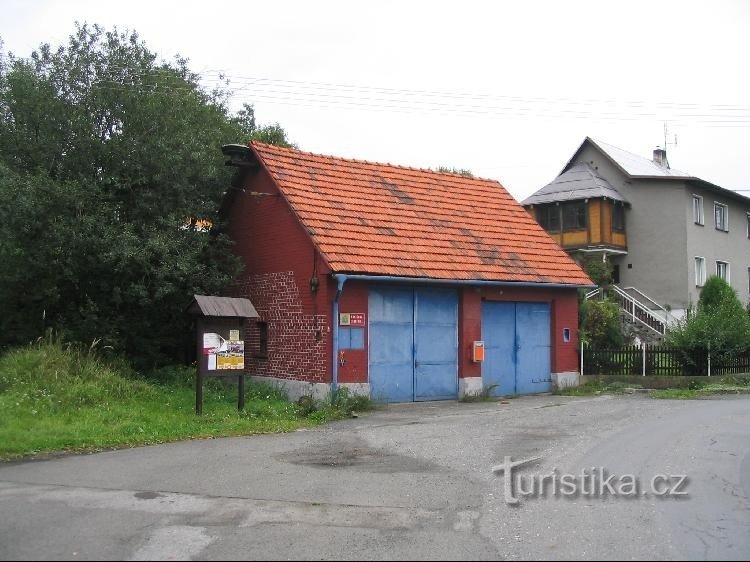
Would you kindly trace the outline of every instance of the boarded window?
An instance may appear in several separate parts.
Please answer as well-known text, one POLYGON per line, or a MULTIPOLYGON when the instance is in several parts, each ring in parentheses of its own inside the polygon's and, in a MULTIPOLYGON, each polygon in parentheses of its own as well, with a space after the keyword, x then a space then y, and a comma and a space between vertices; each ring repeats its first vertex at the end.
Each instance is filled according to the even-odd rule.
POLYGON ((263 357, 267 357, 268 353, 268 324, 265 322, 258 322, 257 324, 259 335, 259 347, 258 356, 263 357))

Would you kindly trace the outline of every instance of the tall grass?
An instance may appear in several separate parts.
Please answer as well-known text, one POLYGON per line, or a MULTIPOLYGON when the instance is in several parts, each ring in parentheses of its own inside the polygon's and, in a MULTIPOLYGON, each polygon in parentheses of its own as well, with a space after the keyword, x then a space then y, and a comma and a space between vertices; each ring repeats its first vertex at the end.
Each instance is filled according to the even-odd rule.
POLYGON ((55 338, 48 338, 32 345, 11 351, 0 357, 0 459, 62 450, 75 451, 158 443, 181 439, 284 431, 324 422, 331 418, 302 417, 295 404, 289 403, 281 391, 271 386, 248 383, 246 391, 246 406, 243 412, 236 411, 236 387, 210 379, 205 386, 203 416, 197 417, 194 412, 193 368, 180 366, 162 369, 145 377, 135 372, 122 360, 104 358, 95 346, 85 347, 66 344, 55 338))

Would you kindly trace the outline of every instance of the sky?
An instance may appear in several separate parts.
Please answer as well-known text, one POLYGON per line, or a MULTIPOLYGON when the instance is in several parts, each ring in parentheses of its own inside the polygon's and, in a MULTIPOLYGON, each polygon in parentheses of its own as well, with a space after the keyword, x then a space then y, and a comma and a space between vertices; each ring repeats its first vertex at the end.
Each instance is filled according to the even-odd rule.
POLYGON ((184 55, 208 88, 227 77, 233 109, 253 103, 259 123, 280 123, 301 150, 416 167, 446 166, 472 170, 475 175, 498 179, 519 201, 553 180, 587 135, 650 159, 654 147, 666 145, 671 166, 750 197, 750 2, 725 0, 701 1, 470 1, 285 1, 86 1, 0 0, 0 34, 6 51, 25 57, 43 41, 58 46, 72 33, 76 21, 137 31, 150 48, 166 59, 184 55))

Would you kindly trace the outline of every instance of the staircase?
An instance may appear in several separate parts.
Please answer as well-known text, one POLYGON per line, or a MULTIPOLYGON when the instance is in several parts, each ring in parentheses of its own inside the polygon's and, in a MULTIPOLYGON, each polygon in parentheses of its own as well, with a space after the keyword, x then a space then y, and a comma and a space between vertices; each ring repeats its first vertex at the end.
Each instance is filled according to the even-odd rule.
MULTIPOLYGON (((663 339, 668 327, 677 321, 667 310, 652 299, 634 287, 621 288, 612 284, 608 289, 608 296, 620 306, 623 318, 632 328, 633 332, 643 340, 663 339)), ((599 287, 586 294, 586 299, 603 298, 605 294, 603 288, 599 287)))

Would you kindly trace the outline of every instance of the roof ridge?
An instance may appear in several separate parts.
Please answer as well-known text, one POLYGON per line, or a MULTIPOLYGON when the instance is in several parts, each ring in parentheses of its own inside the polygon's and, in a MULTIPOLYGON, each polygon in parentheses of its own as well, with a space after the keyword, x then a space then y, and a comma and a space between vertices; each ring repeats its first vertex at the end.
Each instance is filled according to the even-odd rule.
POLYGON ((496 183, 502 186, 499 180, 490 178, 472 175, 468 176, 458 173, 440 171, 429 168, 420 168, 384 162, 380 162, 362 159, 344 157, 327 154, 317 153, 301 150, 297 148, 291 148, 262 142, 255 140, 251 140, 250 144, 254 146, 266 147, 293 153, 354 163, 375 166, 384 166, 397 169, 431 173, 432 174, 441 175, 468 180, 477 180, 483 182, 491 182, 496 183))

